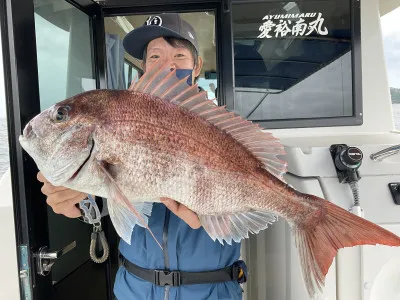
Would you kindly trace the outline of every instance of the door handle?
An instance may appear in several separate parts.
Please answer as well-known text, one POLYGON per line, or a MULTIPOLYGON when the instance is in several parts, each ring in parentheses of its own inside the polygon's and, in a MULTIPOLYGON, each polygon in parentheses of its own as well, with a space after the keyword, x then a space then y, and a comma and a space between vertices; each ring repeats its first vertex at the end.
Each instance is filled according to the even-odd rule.
POLYGON ((52 267, 56 261, 56 260, 60 258, 72 250, 76 247, 76 241, 72 242, 61 249, 60 250, 50 251, 49 250, 47 246, 44 246, 39 249, 38 253, 34 255, 36 258, 36 264, 37 270, 36 270, 39 275, 46 276, 50 273, 52 267))

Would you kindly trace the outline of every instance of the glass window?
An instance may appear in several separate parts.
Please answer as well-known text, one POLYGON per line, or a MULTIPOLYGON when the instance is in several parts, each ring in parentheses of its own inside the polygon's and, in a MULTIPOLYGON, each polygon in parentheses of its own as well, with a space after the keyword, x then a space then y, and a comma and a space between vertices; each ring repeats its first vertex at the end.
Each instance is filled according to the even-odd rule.
POLYGON ((397 8, 381 17, 381 26, 382 30, 384 51, 389 84, 390 92, 393 108, 393 112, 395 127, 396 129, 400 130, 400 50, 400 7, 397 8))
MULTIPOLYGON (((214 12, 179 13, 181 18, 191 24, 196 32, 200 49, 199 54, 203 59, 203 67, 200 75, 197 80, 198 85, 207 92, 209 99, 217 102, 215 93, 217 88, 216 57, 215 28, 215 17, 214 12)), ((142 26, 150 15, 133 15, 131 16, 125 16, 109 17, 105 18, 105 24, 106 40, 113 37, 122 48, 122 41, 126 34, 135 28, 142 26)), ((123 68, 125 87, 129 87, 131 81, 138 77, 142 74, 142 61, 135 58, 126 53, 116 52, 107 58, 107 69, 117 73, 121 66, 116 62, 124 60, 123 68)), ((116 88, 115 84, 109 84, 107 88, 116 88)), ((110 53, 110 47, 106 51, 110 53)))
MULTIPOLYGON (((2 49, 0 49, 0 196, 0 213, 1 225, 0 229, 1 243, 1 252, 0 263, 1 267, 0 276, 2 298, 7 299, 19 299, 20 295, 18 285, 19 281, 16 273, 17 267, 17 253, 15 250, 16 240, 15 235, 13 198, 10 166, 8 140, 7 122, 4 80, 3 57, 2 49)), ((1 43, 1 36, 0 38, 0 45, 1 43)))
POLYGON ((139 75, 139 70, 135 67, 127 60, 125 60, 124 63, 124 67, 125 81, 126 79, 125 83, 126 89, 127 87, 128 89, 132 82, 136 82, 140 76, 139 75))
POLYGON ((3 99, 1 99, 1 101, 0 108, 4 108, 4 110, 0 110, 0 183, 4 173, 8 170, 10 159, 9 161, 8 148, 7 127, 7 122, 4 105, 5 105, 3 99))
MULTIPOLYGON (((63 0, 53 0, 49 1, 36 1, 34 10, 39 84, 40 104, 42 111, 58 102, 75 95, 96 88, 93 62, 92 37, 89 17, 80 10, 63 0)), ((47 206, 48 216, 49 249, 60 249, 72 241, 76 241, 77 247, 52 267, 51 277, 54 285, 66 278, 79 265, 83 264, 88 257, 88 243, 90 227, 83 223, 54 213, 50 206, 47 206)), ((46 197, 37 200, 44 201, 46 197)))
MULTIPOLYGON (((0 190, 4 190, 5 187, 1 188, 3 181, 3 176, 9 168, 9 150, 8 139, 7 122, 6 107, 5 96, 4 79, 3 58, 2 51, 0 48, 0 190)), ((0 207, 2 204, 0 198, 0 207)), ((9 200, 8 198, 3 200, 9 200)), ((0 41, 1 43, 1 36, 0 41)))
POLYGON ((261 121, 299 119, 310 119, 328 117, 344 117, 353 115, 352 54, 350 0, 345 0, 327 1, 271 2, 256 3, 251 1, 233 3, 233 21, 235 80, 235 110, 248 119, 261 121))
MULTIPOLYGON (((2 180, 2 176, 5 174, 9 167, 9 156, 7 126, 5 103, 3 96, 0 101, 0 183, 2 180)), ((2 97, 4 93, 4 87, 1 92, 2 97)), ((2 72, 2 67, 1 70, 2 72)))
POLYGON ((85 14, 70 4, 62 0, 56 0, 38 4, 35 7, 35 20, 37 51, 40 101, 42 111, 55 103, 88 90, 96 88, 93 63, 92 58, 91 39, 89 17, 85 14))

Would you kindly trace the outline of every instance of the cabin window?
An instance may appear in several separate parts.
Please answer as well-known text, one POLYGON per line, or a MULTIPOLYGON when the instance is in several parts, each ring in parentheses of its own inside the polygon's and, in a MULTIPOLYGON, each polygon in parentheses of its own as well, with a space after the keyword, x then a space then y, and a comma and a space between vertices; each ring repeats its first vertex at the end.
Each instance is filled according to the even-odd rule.
MULTIPOLYGON (((89 17, 74 6, 62 0, 52 0, 50 1, 35 1, 34 11, 37 57, 39 86, 40 106, 41 110, 46 109, 58 102, 88 90, 96 89, 94 70, 92 44, 92 37, 89 17)), ((78 245, 85 243, 86 233, 76 234, 76 230, 87 230, 78 222, 71 222, 69 218, 54 213, 51 207, 47 205, 47 215, 49 242, 49 249, 60 249, 65 246, 67 241, 76 240, 78 245)), ((87 248, 77 247, 74 253, 63 261, 54 265, 50 274, 53 284, 61 282, 75 271, 78 261, 82 262, 87 255, 87 248)))
MULTIPOLYGON (((134 29, 143 25, 150 15, 137 15, 105 17, 105 25, 107 52, 107 87, 111 89, 125 89, 130 86, 131 81, 140 77, 143 72, 142 65, 142 61, 131 56, 124 51, 122 43, 123 39, 127 33, 134 29), (123 67, 118 63, 124 61, 123 67), (112 82, 111 78, 115 78, 112 82)), ((209 99, 216 101, 215 93, 217 88, 216 57, 215 24, 215 15, 213 11, 205 12, 180 13, 181 18, 191 24, 195 31, 198 39, 200 55, 203 59, 203 67, 200 75, 197 80, 197 84, 206 91, 209 99)))
MULTIPOLYGON (((5 190, 5 188, 10 188, 11 191, 11 186, 5 186, 6 182, 3 182, 3 176, 9 168, 9 154, 8 135, 7 126, 6 105, 5 101, 4 78, 4 73, 3 68, 0 68, 0 81, 0 139, 0 191, 5 190)), ((2 54, 0 49, 1 58, 0 62, 2 63, 2 54)), ((4 201, 9 200, 11 204, 11 199, 4 199, 4 201)), ((0 204, 1 206, 1 199, 0 204)))
POLYGON ((397 130, 400 130, 400 51, 399 53, 400 45, 400 6, 389 12, 383 12, 385 13, 381 18, 381 25, 383 38, 383 42, 386 65, 389 87, 393 110, 394 126, 397 130))
POLYGON ((140 70, 137 68, 127 60, 125 58, 124 65, 124 73, 125 79, 124 77, 125 82, 125 86, 127 90, 130 86, 132 82, 137 82, 138 78, 139 78, 140 70))
POLYGON ((232 9, 234 49, 235 83, 235 111, 250 120, 265 122, 267 128, 270 121, 291 120, 292 127, 314 126, 312 120, 326 118, 326 119, 350 117, 354 115, 353 82, 353 71, 352 67, 353 55, 351 11, 351 2, 347 0, 328 0, 324 1, 265 2, 247 1, 233 2, 232 9), (304 120, 312 121, 305 125, 304 120))
MULTIPOLYGON (((9 151, 8 138, 7 121, 5 95, 4 79, 3 56, 2 50, 0 48, 0 108, 0 192, 1 190, 1 185, 3 181, 2 178, 3 176, 9 168, 9 151)), ((11 188, 10 186, 6 188, 11 188)), ((0 41, 1 43, 1 36, 0 41)), ((1 199, 0 204, 1 206, 1 199)), ((9 199, 4 199, 7 200, 9 199)))
POLYGON ((10 299, 18 299, 20 296, 18 288, 16 288, 18 285, 17 276, 13 275, 17 267, 16 258, 15 246, 17 242, 15 237, 16 233, 15 231, 14 214, 17 209, 13 204, 13 198, 11 176, 10 165, 8 129, 7 125, 6 104, 5 99, 6 99, 3 62, 3 56, 2 49, 0 49, 0 196, 0 212, 1 226, 0 230, 1 242, 1 254, 4 259, 2 259, 2 265, 0 273, 0 279, 3 298, 10 299))
POLYGON ((35 23, 38 67, 40 102, 42 111, 47 108, 60 101, 88 90, 96 89, 93 68, 91 39, 89 17, 72 5, 62 0, 56 0, 52 1, 39 1, 35 6, 35 23))

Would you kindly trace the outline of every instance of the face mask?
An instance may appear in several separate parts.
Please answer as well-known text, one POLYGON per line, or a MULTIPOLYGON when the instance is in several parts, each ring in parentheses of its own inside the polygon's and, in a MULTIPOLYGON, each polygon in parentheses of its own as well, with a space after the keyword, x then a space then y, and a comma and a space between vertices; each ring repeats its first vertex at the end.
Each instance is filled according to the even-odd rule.
MULTIPOLYGON (((176 69, 176 74, 177 78, 182 79, 188 76, 189 76, 187 80, 188 85, 192 86, 192 75, 193 69, 176 69)), ((172 69, 171 70, 172 72, 172 69)))

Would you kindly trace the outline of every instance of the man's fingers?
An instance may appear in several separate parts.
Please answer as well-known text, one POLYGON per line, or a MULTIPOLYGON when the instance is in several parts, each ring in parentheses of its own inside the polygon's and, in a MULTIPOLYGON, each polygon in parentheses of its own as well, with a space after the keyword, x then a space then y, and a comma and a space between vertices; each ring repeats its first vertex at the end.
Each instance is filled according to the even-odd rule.
POLYGON ((58 186, 54 186, 45 178, 41 172, 40 171, 37 175, 38 182, 39 181, 43 183, 43 185, 41 189, 42 193, 46 195, 47 196, 56 192, 64 190, 68 190, 67 189, 66 187, 58 186))
POLYGON ((37 177, 38 181, 43 182, 43 183, 48 182, 48 181, 41 172, 38 172, 37 177))
POLYGON ((75 205, 84 199, 88 195, 78 191, 72 190, 62 186, 54 186, 45 178, 40 171, 37 175, 38 181, 44 183, 41 189, 42 193, 47 196, 47 203, 53 210, 57 214, 62 214, 70 218, 76 218, 81 216, 81 211, 75 205))
POLYGON ((51 206, 59 204, 66 202, 71 201, 71 199, 78 199, 80 200, 76 202, 79 202, 84 199, 87 195, 87 194, 72 190, 68 189, 62 191, 60 191, 56 193, 49 195, 47 199, 47 203, 51 206))
POLYGON ((201 226, 201 224, 197 215, 197 214, 190 210, 186 207, 181 204, 180 204, 178 209, 179 213, 179 215, 191 228, 196 229, 200 228, 201 226))
POLYGON ((57 192, 67 190, 67 188, 65 187, 59 186, 57 187, 52 185, 51 183, 47 182, 45 183, 44 183, 41 189, 41 192, 47 196, 48 196, 57 192))
POLYGON ((73 207, 60 207, 62 208, 55 207, 54 206, 53 211, 58 214, 62 214, 67 217, 72 218, 76 218, 81 216, 82 215, 80 210, 75 206, 71 206, 73 207))
POLYGON ((81 201, 86 195, 82 193, 85 196, 79 195, 77 196, 57 204, 52 205, 53 211, 57 214, 62 214, 66 216, 71 218, 75 218, 81 216, 81 211, 75 205, 81 201))
POLYGON ((185 206, 171 199, 166 198, 162 198, 161 200, 164 205, 169 209, 176 215, 188 224, 191 228, 196 229, 200 228, 201 224, 198 217, 196 213, 189 209, 185 206))
POLYGON ((177 214, 178 210, 179 203, 178 202, 168 198, 161 198, 161 202, 170 210, 175 214, 177 214))
POLYGON ((66 213, 65 216, 71 218, 77 218, 81 216, 82 215, 80 210, 75 206, 71 208, 71 210, 66 213))

